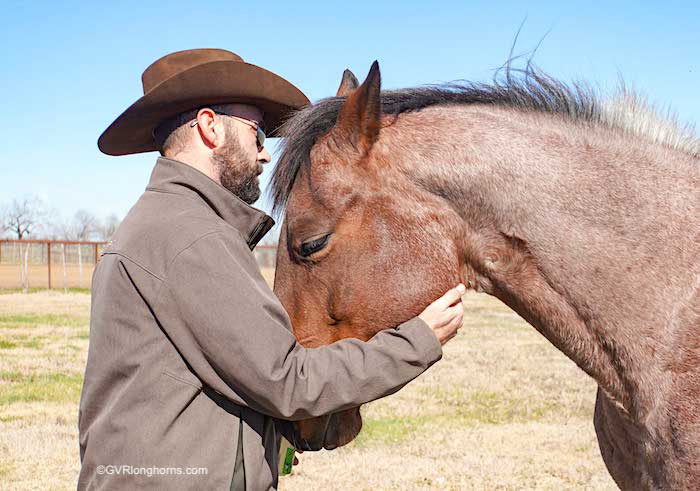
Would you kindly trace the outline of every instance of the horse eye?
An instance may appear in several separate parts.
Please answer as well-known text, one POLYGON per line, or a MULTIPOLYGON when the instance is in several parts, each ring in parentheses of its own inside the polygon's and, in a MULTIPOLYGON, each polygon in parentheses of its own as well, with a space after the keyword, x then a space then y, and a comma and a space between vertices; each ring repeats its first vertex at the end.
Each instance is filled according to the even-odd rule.
POLYGON ((303 257, 307 257, 314 253, 319 251, 323 249, 327 245, 330 234, 321 237, 301 244, 300 249, 300 253, 303 257))

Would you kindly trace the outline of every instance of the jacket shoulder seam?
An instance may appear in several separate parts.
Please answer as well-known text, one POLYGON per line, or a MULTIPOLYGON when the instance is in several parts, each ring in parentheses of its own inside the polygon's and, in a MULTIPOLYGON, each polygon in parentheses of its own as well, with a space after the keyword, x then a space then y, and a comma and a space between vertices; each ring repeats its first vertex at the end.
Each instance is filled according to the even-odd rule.
POLYGON ((201 240, 213 235, 218 234, 224 234, 224 231, 219 230, 215 230, 206 233, 200 236, 193 240, 187 245, 174 255, 172 259, 167 263, 165 270, 165 277, 162 279, 165 281, 167 277, 170 268, 172 264, 176 261, 178 257, 192 247, 201 240))
POLYGON ((223 231, 219 230, 215 230, 202 235, 195 239, 177 253, 174 256, 168 263, 165 269, 165 276, 162 280, 157 292, 154 303, 155 305, 159 305, 161 301, 161 297, 164 290, 172 291, 167 280, 168 273, 171 266, 180 255, 196 244, 196 243, 205 238, 217 234, 223 234, 223 231))

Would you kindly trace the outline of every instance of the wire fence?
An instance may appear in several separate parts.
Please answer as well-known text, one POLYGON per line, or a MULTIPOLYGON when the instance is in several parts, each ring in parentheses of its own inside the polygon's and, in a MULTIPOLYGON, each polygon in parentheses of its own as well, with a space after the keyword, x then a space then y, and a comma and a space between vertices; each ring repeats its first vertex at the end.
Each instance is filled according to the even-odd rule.
MULTIPOLYGON (((92 273, 107 242, 60 241, 48 240, 4 240, 0 241, 0 289, 61 288, 91 288, 92 273)), ((277 245, 260 245, 253 252, 261 269, 269 271, 275 267, 277 245)))
POLYGON ((24 289, 35 288, 90 288, 92 273, 106 242, 55 241, 51 240, 0 240, 0 288, 24 289))

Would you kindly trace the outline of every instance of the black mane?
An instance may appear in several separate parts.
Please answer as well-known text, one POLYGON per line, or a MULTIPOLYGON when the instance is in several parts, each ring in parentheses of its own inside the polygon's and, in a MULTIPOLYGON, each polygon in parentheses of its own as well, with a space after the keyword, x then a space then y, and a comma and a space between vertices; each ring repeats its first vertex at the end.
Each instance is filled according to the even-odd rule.
MULTIPOLYGON (((495 79, 492 84, 464 81, 440 85, 385 91, 381 93, 382 114, 399 114, 437 105, 460 104, 483 104, 515 108, 523 110, 560 114, 575 120, 596 121, 600 120, 600 106, 594 91, 588 85, 576 84, 568 85, 529 65, 525 70, 506 68, 503 77, 495 79)), ((273 213, 278 214, 284 209, 299 171, 310 167, 310 151, 314 144, 335 125, 340 108, 345 101, 345 97, 330 97, 297 111, 280 129, 279 134, 285 139, 280 157, 272 175, 270 192, 273 202, 273 213)))

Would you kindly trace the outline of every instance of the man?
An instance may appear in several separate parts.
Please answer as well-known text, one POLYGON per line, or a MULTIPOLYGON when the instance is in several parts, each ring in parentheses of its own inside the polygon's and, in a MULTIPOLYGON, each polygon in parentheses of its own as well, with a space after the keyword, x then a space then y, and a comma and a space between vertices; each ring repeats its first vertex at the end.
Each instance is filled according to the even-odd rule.
POLYGON ((441 357, 441 344, 453 337, 462 320, 461 285, 428 307, 421 315, 366 342, 344 340, 324 348, 306 349, 295 342, 287 314, 261 276, 251 250, 274 223, 266 214, 250 206, 260 195, 258 176, 270 157, 264 146, 263 124, 274 129, 289 110, 308 104, 307 98, 289 82, 224 50, 200 49, 169 54, 154 63, 143 74, 144 96, 125 111, 99 138, 99 147, 105 153, 116 155, 158 150, 162 151, 145 192, 128 214, 102 256, 93 277, 90 344, 79 414, 81 467, 78 489, 268 489, 277 487, 277 457, 280 430, 287 433, 291 425, 282 421, 305 419, 359 405, 392 392, 420 374, 441 357), (383 365, 381 378, 373 368, 383 365))

